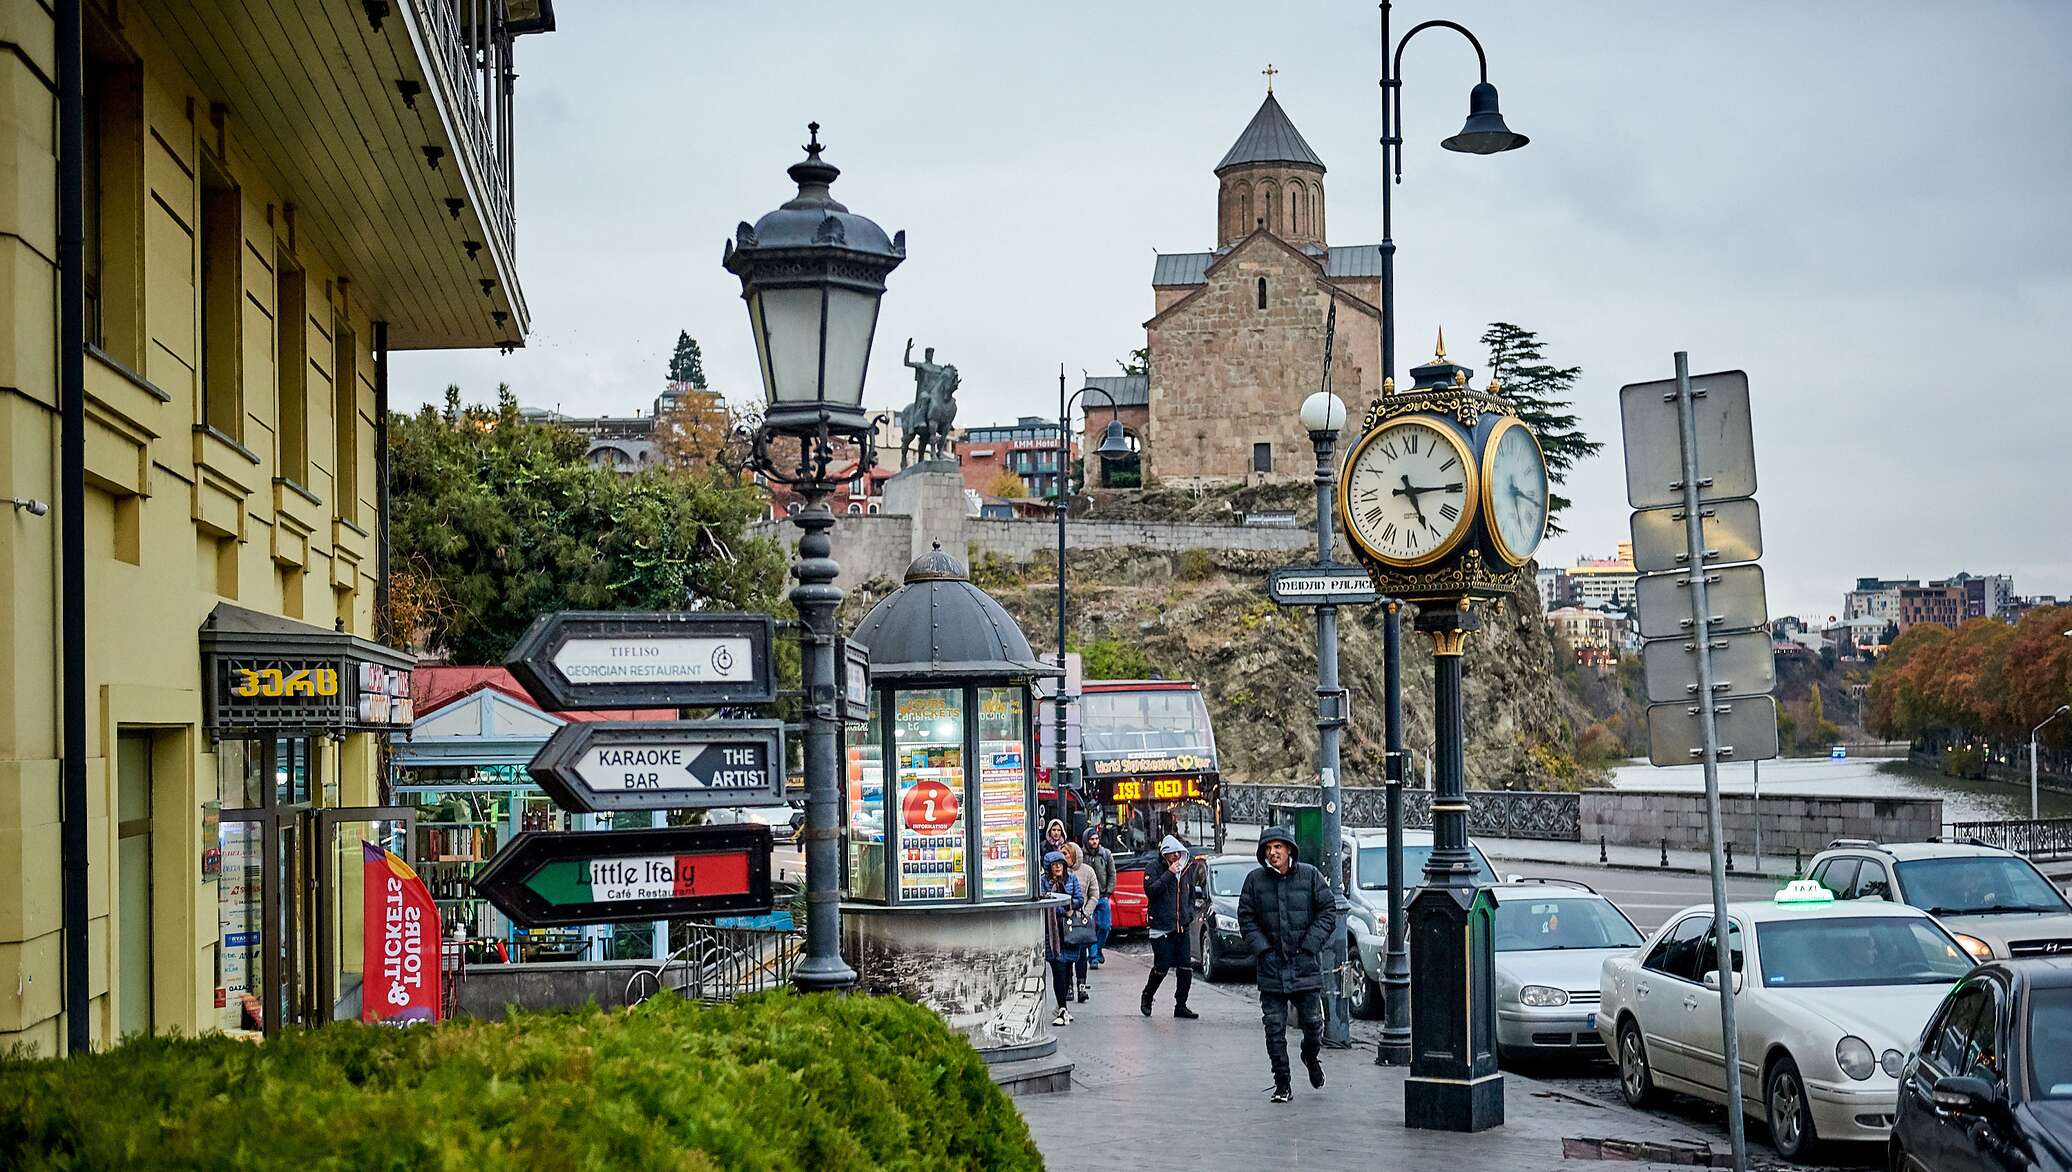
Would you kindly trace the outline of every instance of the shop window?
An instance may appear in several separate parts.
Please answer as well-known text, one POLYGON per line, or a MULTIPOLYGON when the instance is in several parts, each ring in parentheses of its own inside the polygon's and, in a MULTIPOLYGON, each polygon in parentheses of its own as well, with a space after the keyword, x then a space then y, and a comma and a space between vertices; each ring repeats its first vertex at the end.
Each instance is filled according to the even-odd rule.
POLYGON ((243 314, 241 196, 221 166, 205 152, 200 155, 201 209, 199 243, 201 274, 200 305, 201 421, 221 434, 241 440, 244 433, 241 372, 243 314))
POLYGON ((884 717, 877 688, 871 690, 867 721, 859 732, 851 725, 850 742, 845 750, 848 819, 846 883, 851 898, 880 901, 886 898, 886 824, 883 761, 884 743, 884 717))
POLYGON ((316 772, 313 752, 314 740, 306 737, 277 738, 275 745, 274 805, 294 805, 307 804, 311 801, 312 785, 316 772))
POLYGON ((306 273, 283 252, 277 262, 275 311, 277 395, 275 419, 276 429, 277 476, 301 487, 308 483, 307 377, 309 364, 307 350, 308 321, 306 273))
POLYGON ((1030 898, 1031 868, 1026 776, 1027 722, 1023 687, 979 688, 978 693, 978 790, 981 832, 980 894, 986 900, 1016 900, 1030 898))
POLYGON ((334 515, 348 522, 358 519, 358 441, 360 421, 357 394, 357 344, 355 332, 345 323, 345 313, 341 308, 334 335, 333 395, 334 433, 334 515))

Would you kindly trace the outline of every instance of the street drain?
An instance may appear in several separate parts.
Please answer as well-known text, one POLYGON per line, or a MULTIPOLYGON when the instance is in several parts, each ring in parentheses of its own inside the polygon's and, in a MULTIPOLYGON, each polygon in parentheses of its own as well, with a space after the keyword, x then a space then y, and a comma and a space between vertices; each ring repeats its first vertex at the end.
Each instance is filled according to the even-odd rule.
POLYGON ((1564 1158, 1658 1164, 1694 1167, 1732 1167, 1731 1155, 1714 1152, 1709 1145, 1701 1142, 1669 1143, 1586 1137, 1563 1137, 1562 1144, 1564 1158))

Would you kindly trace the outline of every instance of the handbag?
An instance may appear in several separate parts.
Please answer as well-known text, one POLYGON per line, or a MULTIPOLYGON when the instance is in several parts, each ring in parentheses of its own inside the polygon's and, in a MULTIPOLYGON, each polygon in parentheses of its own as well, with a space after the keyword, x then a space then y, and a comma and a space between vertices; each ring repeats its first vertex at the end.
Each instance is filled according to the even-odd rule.
POLYGON ((1090 921, 1075 920, 1069 920, 1063 936, 1064 946, 1071 948, 1084 948, 1095 944, 1098 938, 1098 933, 1090 921))

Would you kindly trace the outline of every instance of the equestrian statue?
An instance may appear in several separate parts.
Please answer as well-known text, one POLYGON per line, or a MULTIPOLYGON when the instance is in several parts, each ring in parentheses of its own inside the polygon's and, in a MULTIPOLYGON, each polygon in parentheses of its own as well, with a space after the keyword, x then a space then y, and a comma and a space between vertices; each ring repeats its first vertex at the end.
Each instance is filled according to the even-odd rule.
POLYGON ((897 417, 901 430, 901 468, 909 466, 909 445, 914 445, 921 460, 951 458, 951 436, 956 410, 954 395, 960 380, 955 365, 934 363, 934 347, 925 348, 922 361, 913 361, 914 339, 908 338, 903 363, 915 371, 916 393, 914 402, 901 409, 897 417))

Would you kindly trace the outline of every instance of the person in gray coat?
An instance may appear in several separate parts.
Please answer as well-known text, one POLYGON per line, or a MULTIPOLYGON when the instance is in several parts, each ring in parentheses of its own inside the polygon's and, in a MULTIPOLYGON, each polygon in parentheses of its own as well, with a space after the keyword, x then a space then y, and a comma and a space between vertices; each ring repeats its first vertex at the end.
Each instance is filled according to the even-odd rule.
POLYGON ((1286 1036, 1289 1009, 1294 1009, 1302 1031, 1301 1056, 1313 1087, 1322 1088, 1325 1080, 1320 1058, 1323 1017, 1321 994, 1323 979, 1321 954, 1337 923, 1336 899, 1323 875, 1314 867, 1299 861, 1299 849, 1287 829, 1275 826, 1262 833, 1257 856, 1261 865, 1246 876, 1238 906, 1239 929, 1253 955, 1269 1060, 1274 1079, 1273 1103, 1289 1102, 1292 1096, 1286 1036))

